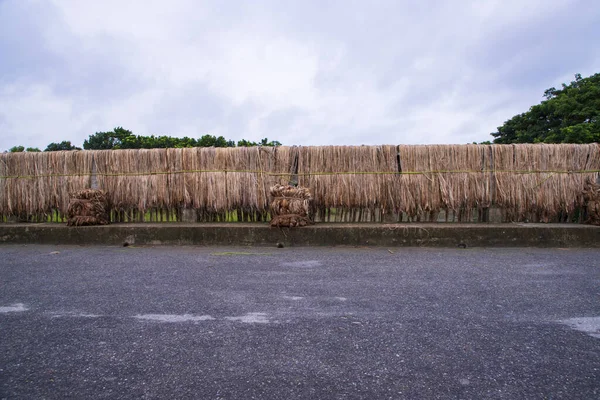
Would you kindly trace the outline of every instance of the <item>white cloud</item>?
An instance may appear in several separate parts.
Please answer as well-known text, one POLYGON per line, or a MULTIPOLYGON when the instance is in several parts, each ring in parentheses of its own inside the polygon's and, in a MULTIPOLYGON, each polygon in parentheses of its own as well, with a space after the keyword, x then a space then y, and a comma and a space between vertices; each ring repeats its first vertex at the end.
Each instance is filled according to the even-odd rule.
POLYGON ((313 82, 317 72, 318 56, 310 47, 294 41, 281 38, 245 38, 231 34, 220 41, 222 47, 229 50, 216 55, 211 61, 208 74, 205 75, 206 83, 215 91, 228 98, 236 105, 252 100, 268 108, 303 106, 307 106, 315 101, 313 82))
MULTIPOLYGON (((580 37, 578 29, 594 29, 593 1, 579 0, 576 5, 567 0, 424 2, 326 3, 311 1, 294 3, 267 1, 235 3, 187 0, 162 1, 134 0, 123 1, 53 0, 48 4, 31 1, 0 3, 0 18, 29 20, 40 33, 30 46, 55 58, 47 67, 37 66, 20 73, 14 68, 8 81, 0 79, 0 124, 3 147, 21 144, 42 147, 52 141, 70 140, 79 145, 91 133, 120 125, 140 134, 200 135, 210 133, 236 140, 267 137, 289 144, 462 143, 490 139, 489 133, 505 120, 540 100, 543 90, 564 76, 568 82, 576 72, 596 72, 598 53, 581 56, 581 61, 551 55, 574 47, 567 37, 580 37), (573 7, 585 13, 583 27, 561 15, 573 7), (560 20, 564 34, 545 30, 560 20), (32 16, 43 4, 43 15, 32 16)), ((594 51, 593 39, 585 37, 589 50, 594 51)))
POLYGON ((0 127, 3 133, 2 147, 10 147, 21 144, 27 147, 42 147, 37 138, 47 132, 59 132, 65 127, 69 127, 63 140, 79 141, 78 137, 68 132, 75 125, 81 125, 81 121, 72 117, 72 102, 68 99, 60 98, 54 95, 48 86, 40 85, 31 85, 14 83, 0 88, 0 122, 0 127))

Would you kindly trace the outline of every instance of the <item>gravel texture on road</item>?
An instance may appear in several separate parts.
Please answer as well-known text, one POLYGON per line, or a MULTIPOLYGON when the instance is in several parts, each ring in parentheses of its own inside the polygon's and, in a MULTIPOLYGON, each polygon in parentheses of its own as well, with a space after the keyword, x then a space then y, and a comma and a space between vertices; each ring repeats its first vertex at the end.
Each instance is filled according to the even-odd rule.
POLYGON ((127 399, 131 398, 248 399, 585 399, 600 398, 600 250, 511 248, 507 249, 328 248, 104 247, 0 245, 0 399, 127 399))

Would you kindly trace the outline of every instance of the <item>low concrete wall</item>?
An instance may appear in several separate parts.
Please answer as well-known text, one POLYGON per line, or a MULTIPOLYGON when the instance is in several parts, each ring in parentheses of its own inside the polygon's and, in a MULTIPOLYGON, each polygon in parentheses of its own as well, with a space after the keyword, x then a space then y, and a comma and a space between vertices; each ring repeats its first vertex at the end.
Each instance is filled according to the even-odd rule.
POLYGON ((600 227, 570 224, 366 224, 321 224, 299 228, 272 228, 265 224, 253 223, 187 224, 183 223, 137 224, 118 224, 88 227, 70 227, 60 224, 5 224, 0 224, 0 243, 76 244, 85 245, 201 245, 274 246, 279 243, 285 246, 383 246, 387 247, 408 246, 453 247, 511 247, 524 246, 547 247, 600 247, 600 227))

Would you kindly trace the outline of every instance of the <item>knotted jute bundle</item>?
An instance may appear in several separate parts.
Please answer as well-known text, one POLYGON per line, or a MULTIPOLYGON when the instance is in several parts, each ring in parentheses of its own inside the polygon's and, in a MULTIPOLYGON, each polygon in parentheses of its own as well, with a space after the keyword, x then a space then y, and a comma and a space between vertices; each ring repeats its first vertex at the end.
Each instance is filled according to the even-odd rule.
POLYGON ((269 189, 271 198, 270 209, 273 216, 270 225, 278 227, 292 227, 305 226, 312 223, 310 216, 310 204, 312 197, 308 188, 277 184, 269 189))
POLYGON ((67 226, 105 225, 110 223, 109 206, 108 198, 105 192, 101 190, 86 189, 71 193, 71 199, 68 206, 67 213, 67 226))

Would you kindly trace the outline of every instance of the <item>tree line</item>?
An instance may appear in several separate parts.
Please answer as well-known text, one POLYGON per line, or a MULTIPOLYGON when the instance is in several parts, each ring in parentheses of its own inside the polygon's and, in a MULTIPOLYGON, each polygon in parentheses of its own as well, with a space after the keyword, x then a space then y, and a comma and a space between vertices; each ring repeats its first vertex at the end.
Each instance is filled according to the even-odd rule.
MULTIPOLYGON (((218 147, 241 147, 264 146, 281 146, 280 142, 275 140, 271 140, 264 138, 258 142, 251 141, 244 139, 238 141, 228 140, 221 136, 217 137, 213 135, 206 134, 197 139, 186 137, 181 138, 168 136, 152 136, 135 135, 131 131, 118 126, 111 131, 103 132, 97 132, 84 141, 82 149, 89 150, 143 149, 162 148, 218 147)), ((72 145, 70 141, 63 141, 59 143, 50 143, 44 151, 83 150, 79 147, 72 145)), ((41 152, 39 148, 19 146, 15 146, 9 149, 9 152, 41 152)))
POLYGON ((522 143, 587 143, 600 142, 600 72, 584 79, 580 74, 575 74, 575 80, 568 84, 563 83, 561 89, 549 88, 544 93, 544 100, 539 104, 532 106, 527 112, 516 115, 497 128, 496 132, 490 133, 494 138, 493 142, 499 144, 522 143))

